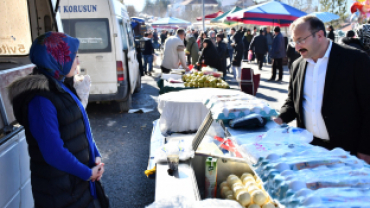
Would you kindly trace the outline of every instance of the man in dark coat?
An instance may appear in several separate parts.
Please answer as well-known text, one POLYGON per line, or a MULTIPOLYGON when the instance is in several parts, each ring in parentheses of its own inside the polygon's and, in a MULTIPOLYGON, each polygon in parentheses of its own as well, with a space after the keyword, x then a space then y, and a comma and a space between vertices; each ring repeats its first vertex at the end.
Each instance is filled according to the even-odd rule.
POLYGON ((314 138, 311 144, 321 146, 328 149, 340 147, 370 164, 370 133, 369 129, 370 125, 370 113, 369 109, 370 97, 370 91, 368 85, 370 78, 370 60, 366 53, 362 51, 341 46, 327 39, 324 23, 316 17, 310 16, 304 16, 294 21, 291 26, 295 48, 301 54, 301 58, 297 59, 293 64, 293 75, 291 76, 288 91, 288 96, 285 103, 281 108, 279 117, 274 119, 277 124, 288 123, 296 119, 298 127, 305 128, 313 134, 314 138))
POLYGON ((244 33, 241 26, 240 29, 237 31, 236 32, 234 36, 234 38, 235 42, 239 42, 242 41, 243 35, 244 37, 244 33))
POLYGON ((227 47, 227 46, 223 41, 223 34, 219 33, 218 35, 217 33, 216 39, 217 41, 216 46, 219 57, 221 59, 222 69, 224 80, 226 77, 226 58, 228 54, 227 47))
POLYGON ((332 25, 331 24, 328 28, 329 34, 328 32, 327 38, 331 39, 334 43, 335 39, 335 37, 334 30, 332 25))
POLYGON ((300 55, 291 44, 288 44, 286 54, 287 52, 288 62, 288 67, 290 75, 292 76, 292 65, 294 61, 300 57, 300 55))
POLYGON ((233 70, 234 79, 240 79, 241 71, 241 64, 243 56, 244 49, 243 48, 243 43, 241 39, 235 39, 235 43, 230 44, 234 47, 235 52, 234 55, 232 62, 232 66, 233 70), (240 41, 237 41, 238 40, 240 41))
POLYGON ((140 47, 140 43, 139 39, 135 39, 135 42, 136 56, 139 66, 139 70, 142 77, 143 76, 145 75, 144 72, 142 60, 142 51, 140 47))
POLYGON ((163 30, 162 31, 160 36, 161 42, 161 44, 163 47, 167 38, 167 31, 163 30))
POLYGON ((346 37, 342 38, 341 42, 342 42, 343 45, 347 45, 360 50, 364 50, 364 47, 363 47, 361 42, 360 39, 356 38, 355 36, 355 32, 351 30, 349 31, 347 31, 346 37))
POLYGON ((275 81, 277 68, 279 71, 279 77, 278 81, 282 81, 283 75, 283 65, 282 63, 283 59, 286 55, 286 46, 285 41, 283 36, 280 32, 280 27, 275 27, 274 32, 275 32, 275 36, 273 40, 273 43, 271 51, 271 55, 269 55, 273 58, 272 69, 272 74, 270 79, 268 80, 271 81, 275 81))
POLYGON ((150 76, 152 75, 153 66, 153 62, 154 48, 152 42, 153 33, 151 32, 147 32, 144 36, 145 43, 145 47, 142 53, 144 60, 144 73, 150 76), (148 65, 148 69, 147 67, 148 65))
POLYGON ((232 44, 235 43, 234 36, 236 32, 235 28, 231 28, 230 33, 230 35, 229 33, 227 37, 228 39, 227 46, 229 57, 230 65, 227 66, 227 70, 230 72, 229 70, 232 65, 233 54, 234 52, 234 46, 233 48, 232 44))
POLYGON ((259 69, 260 70, 262 70, 263 60, 264 62, 264 56, 268 51, 268 47, 267 40, 264 34, 264 30, 260 30, 260 35, 254 37, 251 42, 249 48, 249 50, 251 50, 255 52, 257 58, 259 69))
POLYGON ((196 40, 197 40, 199 35, 198 30, 192 29, 193 36, 195 39, 196 40))

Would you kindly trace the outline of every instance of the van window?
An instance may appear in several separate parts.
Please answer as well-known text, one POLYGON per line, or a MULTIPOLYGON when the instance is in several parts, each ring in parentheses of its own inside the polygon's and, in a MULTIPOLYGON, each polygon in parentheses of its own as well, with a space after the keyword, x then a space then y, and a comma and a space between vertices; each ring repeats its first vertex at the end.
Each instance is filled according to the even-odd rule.
POLYGON ((111 52, 111 44, 108 19, 101 19, 97 18, 95 19, 64 19, 62 22, 64 31, 71 36, 79 39, 80 43, 79 49, 79 53, 83 53, 106 52, 111 52))
POLYGON ((133 36, 132 29, 130 24, 126 23, 126 26, 128 35, 129 45, 130 47, 134 47, 134 41, 133 36))
POLYGON ((27 0, 14 0, 10 1, 0 1, 0 7, 1 14, 0 35, 0 56, 28 55, 32 43, 31 30, 28 9, 28 5, 27 0))
POLYGON ((123 50, 127 50, 128 48, 127 33, 126 31, 125 24, 123 24, 122 20, 119 20, 120 29, 121 33, 122 44, 123 50))

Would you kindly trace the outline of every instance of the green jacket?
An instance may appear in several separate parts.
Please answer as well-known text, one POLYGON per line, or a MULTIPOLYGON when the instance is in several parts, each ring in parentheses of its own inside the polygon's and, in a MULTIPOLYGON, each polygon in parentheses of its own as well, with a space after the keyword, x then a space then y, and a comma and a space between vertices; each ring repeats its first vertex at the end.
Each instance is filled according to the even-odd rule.
POLYGON ((195 65, 199 58, 199 52, 198 45, 195 38, 193 37, 189 37, 189 39, 187 41, 186 52, 190 52, 191 58, 191 64, 195 65))
POLYGON ((245 33, 245 36, 248 42, 250 43, 252 40, 254 36, 252 35, 247 35, 247 33, 245 33))

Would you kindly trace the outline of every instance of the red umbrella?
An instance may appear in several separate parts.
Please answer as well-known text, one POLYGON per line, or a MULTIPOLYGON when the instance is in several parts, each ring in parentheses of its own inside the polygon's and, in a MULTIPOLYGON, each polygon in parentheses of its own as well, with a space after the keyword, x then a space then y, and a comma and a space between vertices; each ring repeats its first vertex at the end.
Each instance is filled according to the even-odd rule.
MULTIPOLYGON (((205 16, 205 20, 208 20, 213 19, 223 14, 225 12, 221 11, 218 11, 218 12, 206 15, 205 16)), ((197 21, 202 21, 202 17, 197 17, 197 21)))

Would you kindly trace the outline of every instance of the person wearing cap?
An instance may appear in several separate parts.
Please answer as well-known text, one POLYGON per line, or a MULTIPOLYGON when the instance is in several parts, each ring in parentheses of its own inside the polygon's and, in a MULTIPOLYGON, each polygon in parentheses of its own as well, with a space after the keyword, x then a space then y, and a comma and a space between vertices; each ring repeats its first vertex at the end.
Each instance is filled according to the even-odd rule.
POLYGON ((223 72, 223 76, 225 80, 226 77, 226 58, 228 54, 227 49, 227 45, 223 42, 224 37, 223 35, 220 30, 220 32, 216 37, 217 41, 216 46, 219 58, 220 58, 221 64, 221 70, 219 70, 223 72))
POLYGON ((272 48, 270 54, 271 52, 271 58, 273 58, 272 69, 272 74, 270 79, 268 80, 271 81, 275 81, 277 70, 279 70, 279 76, 278 81, 282 81, 283 75, 283 63, 282 65, 283 59, 286 55, 286 48, 285 41, 283 36, 280 32, 280 27, 276 27, 274 28, 275 36, 273 40, 272 48))
POLYGON ((189 61, 194 67, 199 58, 199 52, 198 43, 197 45, 196 40, 191 31, 189 31, 188 35, 186 37, 188 43, 187 44, 185 54, 189 57, 190 61, 189 61))
POLYGON ((304 128, 313 134, 314 138, 311 144, 323 147, 330 150, 339 147, 364 160, 370 164, 370 133, 369 129, 370 125, 370 107, 369 109, 370 97, 369 83, 370 77, 370 59, 367 54, 360 50, 339 45, 327 38, 324 23, 316 17, 312 16, 304 16, 296 20, 291 24, 290 29, 293 35, 293 41, 295 48, 302 55, 292 64, 292 75, 290 79, 287 98, 280 111, 280 115, 273 120, 278 124, 288 123, 294 120, 297 122, 297 127, 304 128))
POLYGON ((13 112, 17 120, 25 129, 25 133, 30 159, 31 182, 34 207, 106 207, 107 197, 102 195, 103 191, 100 181, 104 172, 104 165, 93 137, 87 113, 73 85, 73 76, 77 74, 77 67, 79 63, 77 53, 80 43, 78 39, 59 32, 48 32, 36 38, 32 44, 29 55, 32 63, 36 66, 31 74, 14 81, 9 87, 9 97, 13 106, 13 112))
POLYGON ((256 54, 258 65, 259 70, 263 70, 262 69, 264 58, 264 56, 268 51, 267 39, 266 38, 263 30, 260 30, 260 35, 254 37, 251 42, 249 48, 249 50, 251 50, 256 54))

